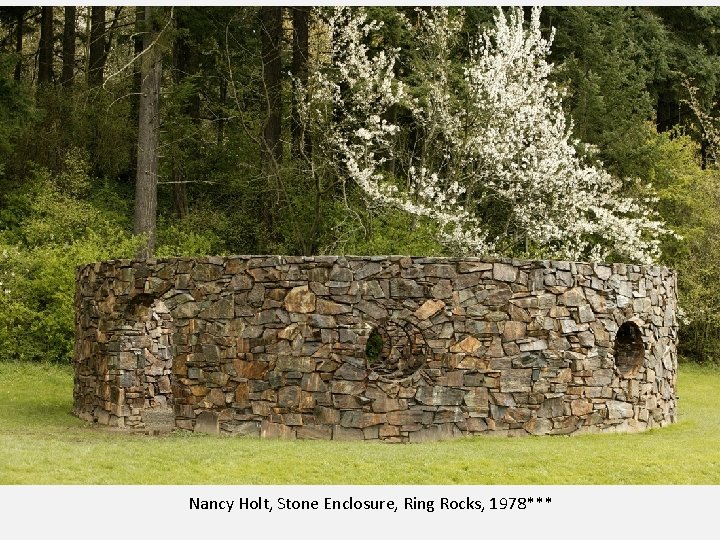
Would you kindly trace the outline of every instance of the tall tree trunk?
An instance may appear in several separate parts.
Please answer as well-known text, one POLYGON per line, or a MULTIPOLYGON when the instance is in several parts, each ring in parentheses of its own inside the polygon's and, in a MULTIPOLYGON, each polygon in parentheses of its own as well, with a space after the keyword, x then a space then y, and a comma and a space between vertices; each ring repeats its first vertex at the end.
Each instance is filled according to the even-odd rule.
MULTIPOLYGON (((309 31, 309 7, 293 7, 293 44, 292 71, 293 77, 307 88, 308 78, 309 31)), ((295 91, 292 95, 291 132, 293 156, 298 157, 304 155, 309 159, 311 151, 309 134, 305 132, 305 127, 300 120, 298 110, 298 105, 295 91)))
POLYGON ((14 80, 19 82, 21 80, 22 68, 22 56, 23 44, 24 22, 25 10, 21 8, 17 8, 17 23, 15 40, 16 40, 15 50, 17 57, 14 73, 14 80))
MULTIPOLYGON (((143 43, 145 12, 144 6, 135 6, 135 16, 133 42, 133 51, 135 60, 133 66, 132 92, 130 98, 130 119, 131 125, 135 125, 139 116, 139 103, 141 88, 141 62, 139 58, 143 50, 143 43)), ((136 178, 137 174, 137 146, 134 146, 131 151, 128 179, 136 178)))
MULTIPOLYGON (((193 44, 185 34, 179 33, 175 40, 173 50, 173 79, 176 84, 182 84, 187 78, 196 74, 199 68, 197 53, 193 44)), ((182 220, 188 213, 188 203, 185 176, 180 149, 177 142, 173 146, 171 171, 174 209, 177 216, 182 220)), ((198 130, 200 122, 200 97, 198 91, 193 91, 182 106, 182 114, 190 118, 194 129, 198 130)), ((178 11, 177 24, 178 29, 183 28, 184 19, 182 11, 178 11)), ((190 146, 188 153, 192 154, 193 150, 190 146)))
POLYGON ((219 85, 219 102, 222 108, 220 117, 217 124, 217 145, 220 146, 223 144, 225 132, 225 104, 227 97, 227 80, 222 76, 219 85))
POLYGON ((274 169, 276 164, 282 161, 281 127, 282 113, 281 74, 282 67, 281 63, 282 7, 262 7, 260 12, 264 95, 266 100, 266 118, 263 131, 263 150, 262 154, 263 164, 274 169))
POLYGON ((52 80, 53 70, 52 72, 53 52, 53 7, 42 7, 41 18, 41 28, 39 48, 39 58, 38 85, 49 84, 52 80))
POLYGON ((146 235, 146 241, 137 253, 139 258, 151 257, 154 252, 156 240, 158 153, 159 137, 159 103, 162 69, 162 55, 158 44, 154 43, 158 35, 157 25, 152 23, 152 7, 145 6, 144 17, 150 27, 146 31, 143 39, 144 53, 141 59, 141 88, 139 104, 137 162, 137 172, 135 198, 134 233, 146 235))
POLYGON ((105 49, 105 6, 92 6, 91 11, 90 43, 89 50, 88 84, 92 86, 102 86, 104 79, 105 49))
POLYGON ((76 22, 76 6, 66 6, 64 9, 63 48, 62 57, 63 62, 62 71, 62 85, 67 88, 72 87, 74 80, 75 52, 76 52, 75 42, 76 32, 75 26, 76 22))

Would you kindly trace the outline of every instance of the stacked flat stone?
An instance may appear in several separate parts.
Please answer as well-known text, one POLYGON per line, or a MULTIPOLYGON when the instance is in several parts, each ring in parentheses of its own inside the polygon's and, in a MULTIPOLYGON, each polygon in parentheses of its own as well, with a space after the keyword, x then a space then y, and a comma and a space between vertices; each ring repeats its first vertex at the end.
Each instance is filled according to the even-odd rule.
POLYGON ((640 430, 676 421, 676 280, 674 272, 664 267, 476 258, 235 256, 111 261, 86 265, 77 269, 74 413, 87 421, 145 432, 160 432, 175 428, 204 432, 307 439, 420 441, 474 434, 534 435, 640 430), (408 366, 404 372, 393 363, 380 370, 367 342, 377 329, 386 338, 382 354, 408 366), (623 324, 637 337, 637 343, 615 343, 623 324), (623 346, 635 351, 634 362, 625 362, 623 346))

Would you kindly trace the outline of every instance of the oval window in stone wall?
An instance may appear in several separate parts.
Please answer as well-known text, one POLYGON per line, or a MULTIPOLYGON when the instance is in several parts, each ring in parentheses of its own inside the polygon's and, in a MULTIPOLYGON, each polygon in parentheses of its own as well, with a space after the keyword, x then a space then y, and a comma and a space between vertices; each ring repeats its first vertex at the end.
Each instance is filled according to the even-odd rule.
POLYGON ((633 322, 627 321, 620 326, 616 335, 614 348, 615 362, 618 369, 622 374, 628 374, 632 373, 643 364, 645 351, 640 328, 633 322))
POLYGON ((425 365, 430 355, 430 349, 426 342, 421 330, 409 322, 400 323, 389 320, 375 326, 371 331, 367 341, 365 351, 368 368, 374 372, 382 378, 396 381, 410 377, 425 365))

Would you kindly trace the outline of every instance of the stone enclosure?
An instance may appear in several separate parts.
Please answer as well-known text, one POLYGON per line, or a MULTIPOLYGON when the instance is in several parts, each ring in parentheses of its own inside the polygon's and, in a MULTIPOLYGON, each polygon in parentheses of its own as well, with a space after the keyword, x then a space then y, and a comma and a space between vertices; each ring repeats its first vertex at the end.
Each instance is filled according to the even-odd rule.
POLYGON ((411 442, 474 434, 533 435, 642 430, 676 421, 676 281, 674 272, 663 267, 499 259, 456 259, 405 257, 318 257, 237 256, 110 261, 86 265, 77 269, 74 413, 89 422, 152 433, 178 428, 200 432, 293 438, 411 442))

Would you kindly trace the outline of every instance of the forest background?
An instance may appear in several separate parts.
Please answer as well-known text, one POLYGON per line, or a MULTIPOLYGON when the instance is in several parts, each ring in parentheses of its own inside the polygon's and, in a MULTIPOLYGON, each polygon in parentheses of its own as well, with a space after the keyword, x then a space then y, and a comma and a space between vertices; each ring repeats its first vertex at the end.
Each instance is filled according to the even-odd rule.
MULTIPOLYGON (((71 362, 73 339, 74 268, 81 263, 119 257, 224 254, 323 254, 496 255, 532 258, 564 255, 627 262, 655 262, 677 268, 682 311, 680 350, 684 359, 715 363, 720 356, 720 289, 717 285, 720 256, 720 179, 717 160, 720 95, 720 7, 547 7, 538 12, 534 39, 531 9, 525 9, 527 43, 534 43, 534 64, 525 66, 544 105, 562 105, 563 119, 552 124, 572 138, 572 162, 585 171, 606 171, 613 179, 614 204, 630 214, 645 209, 654 219, 634 240, 648 249, 638 256, 591 227, 577 233, 571 250, 562 232, 583 221, 570 211, 549 230, 531 211, 558 206, 547 197, 574 199, 575 186, 557 184, 534 191, 488 190, 503 181, 477 157, 497 142, 478 136, 485 104, 494 94, 473 94, 473 70, 489 59, 482 53, 500 39, 496 9, 484 7, 446 10, 382 7, 339 11, 296 7, 147 7, 0 7, 0 360, 71 362)), ((519 144, 535 148, 524 131, 519 144)))

